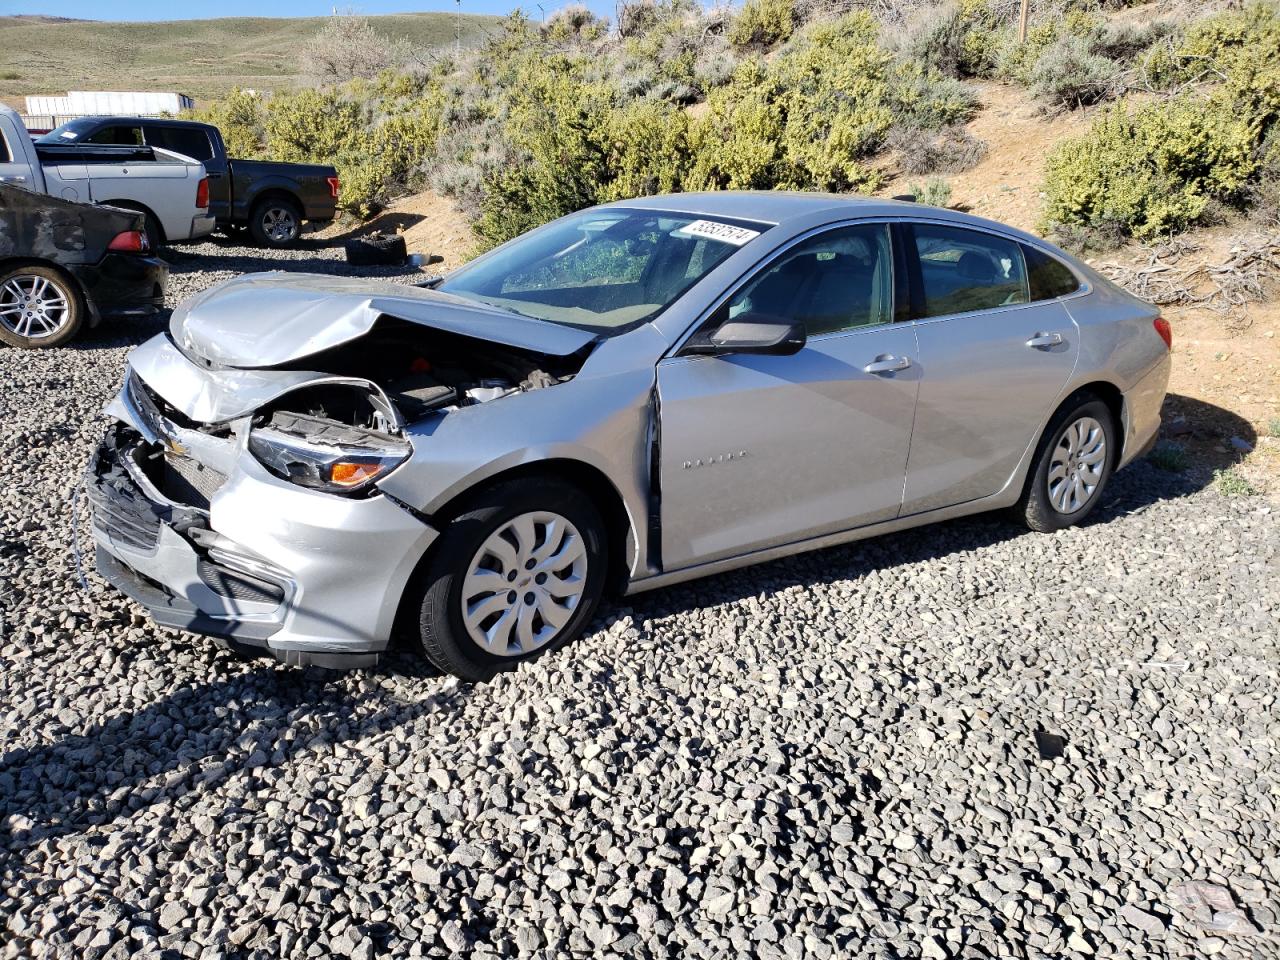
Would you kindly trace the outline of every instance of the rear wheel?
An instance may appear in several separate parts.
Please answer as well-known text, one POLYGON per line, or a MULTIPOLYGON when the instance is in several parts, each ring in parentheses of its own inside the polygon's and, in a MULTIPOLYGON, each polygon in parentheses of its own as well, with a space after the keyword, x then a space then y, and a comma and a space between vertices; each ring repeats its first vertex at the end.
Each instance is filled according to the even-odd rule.
POLYGON ((252 209, 249 221, 249 230, 255 241, 260 245, 275 248, 282 248, 290 245, 297 240, 301 233, 302 213, 296 202, 286 198, 267 198, 257 202, 252 209))
POLYGON ((0 341, 18 348, 31 349, 57 346, 72 338, 82 324, 83 308, 79 293, 63 275, 51 268, 39 266, 22 266, 0 273, 0 341))
POLYGON ((568 643, 579 635, 594 613, 602 593, 607 564, 606 533, 600 513, 582 490, 557 480, 525 479, 504 482, 480 493, 446 529, 434 549, 426 574, 420 613, 420 640, 423 653, 437 668, 467 680, 482 681, 568 643))
POLYGON ((1110 409, 1101 401, 1087 394, 1066 405, 1051 422, 1039 446, 1032 473, 1018 510, 1027 527, 1040 532, 1051 532, 1080 522, 1096 508, 1115 465, 1118 452, 1115 427, 1110 409))

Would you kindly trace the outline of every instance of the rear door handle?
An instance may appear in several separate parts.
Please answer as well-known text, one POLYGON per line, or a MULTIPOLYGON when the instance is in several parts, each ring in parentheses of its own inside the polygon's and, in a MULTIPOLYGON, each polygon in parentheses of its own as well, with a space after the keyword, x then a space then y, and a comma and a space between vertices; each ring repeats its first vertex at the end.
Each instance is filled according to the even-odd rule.
POLYGON ((1049 333, 1039 332, 1025 342, 1025 346, 1033 348, 1043 348, 1058 345, 1063 342, 1063 338, 1061 334, 1055 332, 1049 333))
POLYGON ((864 372, 871 374, 891 373, 907 369, 912 364, 908 357, 897 357, 890 355, 882 355, 863 367, 864 372))

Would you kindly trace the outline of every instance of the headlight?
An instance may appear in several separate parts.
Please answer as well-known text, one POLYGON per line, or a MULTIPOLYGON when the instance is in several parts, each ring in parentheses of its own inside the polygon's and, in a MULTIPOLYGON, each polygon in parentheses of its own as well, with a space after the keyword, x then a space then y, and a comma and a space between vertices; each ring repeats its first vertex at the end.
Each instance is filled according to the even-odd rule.
POLYGON ((336 493, 353 493, 367 488, 378 478, 386 475, 408 458, 411 448, 407 442, 385 434, 321 419, 277 412, 269 423, 251 430, 248 442, 250 452, 273 474, 307 488, 336 493))

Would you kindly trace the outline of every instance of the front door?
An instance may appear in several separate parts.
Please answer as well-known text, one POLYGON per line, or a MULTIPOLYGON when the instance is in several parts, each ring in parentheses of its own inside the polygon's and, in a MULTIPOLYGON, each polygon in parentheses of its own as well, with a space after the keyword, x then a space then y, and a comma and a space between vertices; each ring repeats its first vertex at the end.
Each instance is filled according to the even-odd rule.
POLYGON ((1002 490, 1071 376, 1079 350, 1078 329, 1060 300, 1032 300, 1021 245, 998 235, 944 225, 916 223, 908 227, 908 255, 915 258, 917 336, 921 381, 902 511, 906 515, 986 497, 1002 490))
POLYGON ((746 283, 714 314, 707 331, 729 318, 751 314, 803 321, 809 341, 796 355, 676 355, 658 365, 662 566, 667 571, 893 518, 899 511, 919 379, 914 332, 910 323, 894 323, 894 268, 888 226, 864 223, 821 232, 783 251, 746 283))

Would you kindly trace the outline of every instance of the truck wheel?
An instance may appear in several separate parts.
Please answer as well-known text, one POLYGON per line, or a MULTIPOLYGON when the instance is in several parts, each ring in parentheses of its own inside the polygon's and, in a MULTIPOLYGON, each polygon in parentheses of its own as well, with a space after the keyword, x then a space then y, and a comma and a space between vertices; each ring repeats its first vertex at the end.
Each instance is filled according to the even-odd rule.
POLYGON ((50 268, 39 266, 21 266, 0 273, 0 341, 17 348, 33 349, 57 346, 73 338, 82 323, 84 309, 79 292, 62 274, 50 268))
POLYGON ((260 245, 272 248, 282 248, 290 245, 297 240, 301 232, 302 212, 294 201, 284 198, 269 198, 256 202, 250 214, 249 229, 255 241, 260 245))

